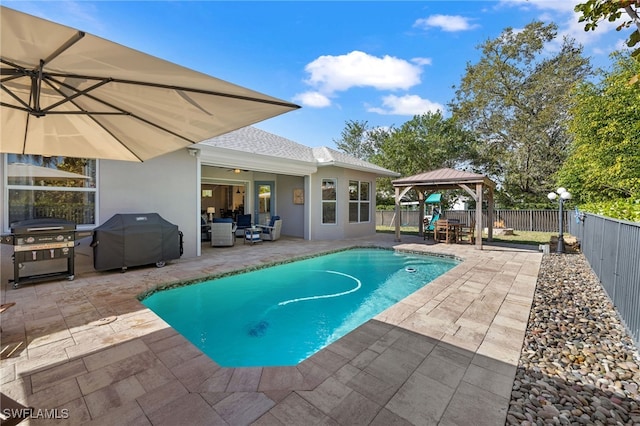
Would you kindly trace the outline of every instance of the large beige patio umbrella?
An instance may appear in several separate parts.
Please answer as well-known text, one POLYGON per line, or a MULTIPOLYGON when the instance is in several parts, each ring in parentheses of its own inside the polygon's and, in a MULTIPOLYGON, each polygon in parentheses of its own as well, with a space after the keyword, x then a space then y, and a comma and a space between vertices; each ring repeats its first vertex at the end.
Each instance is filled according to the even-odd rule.
POLYGON ((141 161, 155 157, 298 108, 297 105, 245 88, 140 52, 84 32, 0 6, 1 107, 0 122, 0 152, 9 153, 141 161))

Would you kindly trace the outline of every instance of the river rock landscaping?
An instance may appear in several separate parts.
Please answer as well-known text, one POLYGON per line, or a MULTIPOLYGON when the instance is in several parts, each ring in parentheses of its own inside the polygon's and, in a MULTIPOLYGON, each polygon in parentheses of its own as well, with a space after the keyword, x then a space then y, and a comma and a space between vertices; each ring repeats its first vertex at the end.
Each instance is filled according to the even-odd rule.
POLYGON ((522 351, 513 386, 506 425, 627 425, 640 426, 640 357, 633 341, 626 332, 611 302, 583 255, 579 254, 548 254, 543 257, 522 351))

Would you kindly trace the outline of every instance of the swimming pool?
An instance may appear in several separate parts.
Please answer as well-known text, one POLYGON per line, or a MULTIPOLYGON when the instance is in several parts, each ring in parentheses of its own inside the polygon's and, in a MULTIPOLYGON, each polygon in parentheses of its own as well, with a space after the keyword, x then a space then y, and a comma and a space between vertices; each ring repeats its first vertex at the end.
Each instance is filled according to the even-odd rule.
POLYGON ((398 253, 390 250, 368 248, 347 250, 176 288, 155 292, 141 302, 162 318, 197 347, 223 367, 276 366, 294 366, 455 266, 459 262, 453 259, 423 255, 398 253))

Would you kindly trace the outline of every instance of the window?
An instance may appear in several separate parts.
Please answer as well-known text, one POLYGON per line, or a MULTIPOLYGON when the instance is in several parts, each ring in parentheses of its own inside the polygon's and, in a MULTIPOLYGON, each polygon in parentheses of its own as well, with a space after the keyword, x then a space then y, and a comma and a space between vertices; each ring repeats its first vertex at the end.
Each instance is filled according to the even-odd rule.
POLYGON ((322 179, 322 224, 336 224, 337 195, 336 192, 336 179, 322 179))
POLYGON ((349 183, 349 223, 370 222, 370 183, 351 180, 349 183))
POLYGON ((65 157, 45 157, 37 155, 27 155, 7 154, 6 163, 8 194, 8 223, 37 218, 58 218, 72 221, 79 225, 95 225, 96 211, 96 160, 65 157))

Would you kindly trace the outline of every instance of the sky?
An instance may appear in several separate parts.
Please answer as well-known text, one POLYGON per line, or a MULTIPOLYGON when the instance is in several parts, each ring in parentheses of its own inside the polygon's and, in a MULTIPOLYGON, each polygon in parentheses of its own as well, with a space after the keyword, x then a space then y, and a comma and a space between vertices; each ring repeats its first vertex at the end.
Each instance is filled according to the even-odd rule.
MULTIPOLYGON (((615 24, 604 22, 595 31, 585 32, 573 9, 579 0, 414 1, 257 1, 19 1, 1 0, 4 6, 75 28, 227 81, 300 105, 300 109, 254 124, 259 128, 310 147, 327 146, 333 149, 348 121, 366 122, 370 127, 398 127, 420 114, 440 110, 445 117, 449 116, 447 105, 452 99, 468 64, 475 64, 480 58, 479 44, 499 36, 507 26, 517 30, 534 21, 553 22, 558 26, 559 42, 564 35, 573 38, 584 47, 584 53, 596 67, 610 67, 610 52, 622 48, 629 32, 615 32, 615 24)), ((550 55, 560 44, 556 43, 546 47, 550 55)))

